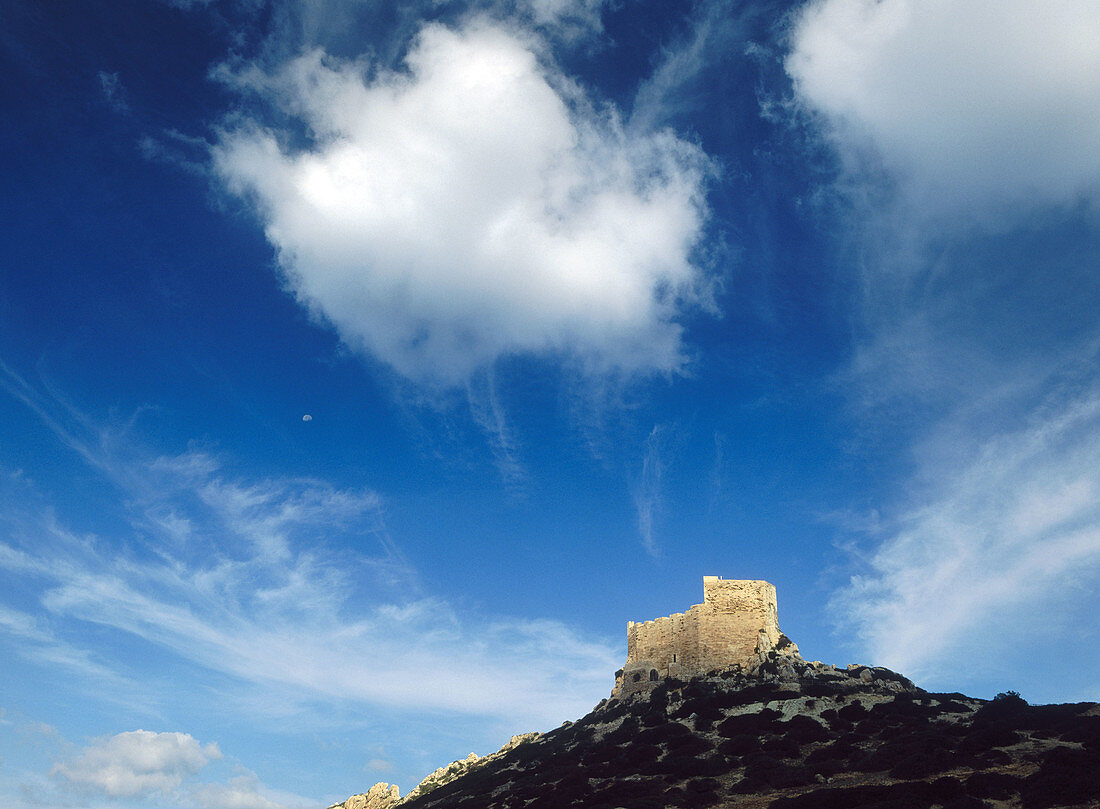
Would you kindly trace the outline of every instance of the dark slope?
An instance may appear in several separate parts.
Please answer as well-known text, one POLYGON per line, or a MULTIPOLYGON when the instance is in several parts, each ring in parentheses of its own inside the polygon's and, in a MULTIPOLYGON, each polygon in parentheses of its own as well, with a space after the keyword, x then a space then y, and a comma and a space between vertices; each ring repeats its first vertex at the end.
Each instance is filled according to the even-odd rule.
POLYGON ((1011 693, 990 701, 920 691, 904 678, 886 670, 852 666, 846 670, 807 663, 816 668, 788 681, 761 672, 754 678, 735 672, 685 682, 669 681, 627 700, 606 700, 584 718, 458 769, 466 772, 441 785, 427 784, 399 804, 402 809, 658 809, 664 807, 737 807, 769 809, 849 809, 855 806, 882 809, 1100 807, 1100 704, 1030 706, 1011 693))

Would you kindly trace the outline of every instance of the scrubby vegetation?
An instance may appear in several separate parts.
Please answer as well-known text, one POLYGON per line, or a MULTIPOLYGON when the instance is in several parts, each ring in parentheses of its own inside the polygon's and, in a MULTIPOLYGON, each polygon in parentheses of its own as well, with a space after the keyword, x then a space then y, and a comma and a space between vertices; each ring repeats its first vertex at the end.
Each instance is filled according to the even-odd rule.
POLYGON ((727 673, 689 682, 667 681, 631 700, 607 700, 586 717, 484 760, 462 775, 401 804, 401 809, 698 809, 736 805, 753 795, 753 806, 785 809, 988 809, 999 802, 1023 809, 1100 805, 1100 705, 1032 706, 1010 691, 990 701, 920 691, 899 676, 881 669, 852 668, 799 682, 746 682, 744 677, 727 673))

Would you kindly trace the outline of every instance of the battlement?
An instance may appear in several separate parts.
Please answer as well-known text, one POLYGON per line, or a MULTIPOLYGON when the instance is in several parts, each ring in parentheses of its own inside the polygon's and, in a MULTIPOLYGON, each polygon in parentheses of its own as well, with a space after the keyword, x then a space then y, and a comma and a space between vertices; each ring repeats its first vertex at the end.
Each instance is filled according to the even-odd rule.
POLYGON ((642 622, 627 622, 628 660, 617 680, 613 695, 620 696, 649 688, 666 677, 689 678, 745 661, 758 652, 774 648, 782 637, 778 627, 776 589, 770 582, 755 580, 726 580, 716 576, 705 576, 703 580, 704 600, 687 611, 642 622))

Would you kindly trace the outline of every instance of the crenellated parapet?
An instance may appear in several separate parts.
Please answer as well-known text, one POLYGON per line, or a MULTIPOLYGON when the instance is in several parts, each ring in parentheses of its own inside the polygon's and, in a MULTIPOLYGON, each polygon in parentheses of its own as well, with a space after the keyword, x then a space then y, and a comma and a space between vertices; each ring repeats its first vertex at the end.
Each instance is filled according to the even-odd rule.
MULTIPOLYGON (((685 612, 642 622, 629 622, 627 629, 628 650, 627 661, 617 678, 613 696, 621 696, 648 688, 667 677, 688 678, 743 662, 760 652, 776 648, 783 637, 778 626, 776 589, 771 583, 757 580, 725 580, 715 576, 705 576, 704 581, 704 601, 685 612)), ((797 648, 784 639, 783 646, 797 648)))

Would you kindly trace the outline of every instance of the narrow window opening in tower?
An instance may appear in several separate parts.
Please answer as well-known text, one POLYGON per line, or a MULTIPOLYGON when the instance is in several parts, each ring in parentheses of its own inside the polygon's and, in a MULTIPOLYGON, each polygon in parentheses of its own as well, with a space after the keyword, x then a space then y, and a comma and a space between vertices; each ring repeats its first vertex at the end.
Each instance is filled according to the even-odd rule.
POLYGON ((657 681, 658 679, 658 674, 657 670, 653 669, 650 673, 650 681, 657 681))

